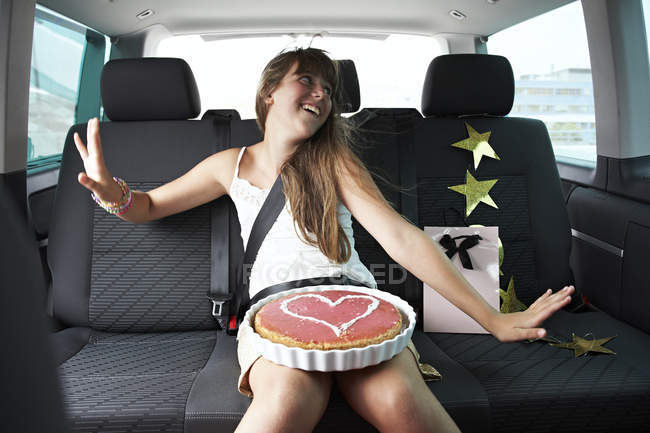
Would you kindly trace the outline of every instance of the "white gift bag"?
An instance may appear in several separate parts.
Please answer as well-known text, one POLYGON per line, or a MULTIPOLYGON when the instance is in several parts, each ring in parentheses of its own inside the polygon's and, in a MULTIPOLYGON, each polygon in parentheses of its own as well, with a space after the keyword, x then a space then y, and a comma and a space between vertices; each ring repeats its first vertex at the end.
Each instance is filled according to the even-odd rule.
MULTIPOLYGON (((451 251, 448 255, 453 254, 451 260, 474 289, 493 307, 499 311, 499 264, 498 241, 498 227, 424 227, 424 232, 430 236, 441 248, 443 252, 451 251), (480 239, 476 238, 470 239, 473 235, 479 235, 480 239), (465 258, 465 267, 462 262, 463 254, 465 258), (441 240, 449 249, 440 244, 441 240), (472 269, 467 268, 468 264, 472 269)), ((423 288, 423 328, 425 332, 466 333, 486 334, 490 333, 473 319, 451 303, 435 290, 424 283, 423 288)))

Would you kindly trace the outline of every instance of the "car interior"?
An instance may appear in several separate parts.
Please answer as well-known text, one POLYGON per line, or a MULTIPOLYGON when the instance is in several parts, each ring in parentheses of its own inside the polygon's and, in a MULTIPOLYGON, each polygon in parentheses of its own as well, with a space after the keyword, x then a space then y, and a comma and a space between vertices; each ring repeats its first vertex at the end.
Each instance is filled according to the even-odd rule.
MULTIPOLYGON (((4 342, 1 432, 233 432, 252 401, 237 391, 237 339, 222 328, 208 296, 211 290, 228 294, 237 284, 244 252, 235 206, 227 196, 188 211, 144 224, 130 224, 100 209, 76 179, 84 167, 73 141, 74 132, 85 138, 88 119, 99 117, 106 165, 135 190, 147 191, 178 178, 206 157, 226 149, 251 145, 263 139, 252 111, 256 83, 224 82, 208 91, 222 73, 246 75, 239 62, 254 57, 261 66, 280 51, 276 48, 245 52, 268 38, 308 45, 339 38, 349 49, 328 50, 339 65, 341 88, 335 102, 355 130, 359 158, 371 169, 384 196, 398 212, 418 227, 498 226, 503 252, 498 286, 504 294, 514 286, 517 298, 527 306, 545 292, 571 284, 577 289, 570 303, 543 323, 550 339, 568 344, 576 336, 591 342, 609 337, 606 354, 592 344, 584 355, 544 340, 503 343, 488 333, 424 332, 424 284, 395 262, 360 224, 353 220, 355 247, 363 263, 376 272, 379 289, 401 297, 415 309, 418 318, 412 339, 423 361, 439 370, 443 379, 426 383, 462 432, 645 432, 650 418, 650 277, 647 247, 650 243, 650 67, 648 41, 650 0, 465 0, 302 3, 292 0, 231 2, 148 0, 0 0, 0 98, 0 283, 4 342), (480 180, 499 179, 488 193, 499 207, 480 204, 466 214, 466 197, 449 189, 465 182, 470 171, 480 180), (369 69, 349 41, 399 41, 409 35, 438 44, 431 52, 409 39, 397 48, 384 48, 369 69), (469 153, 451 145, 466 138, 470 128, 488 137, 499 158, 484 157, 477 169, 469 153), (579 25, 545 21, 527 38, 522 26, 567 12, 577 14, 579 25), (232 58, 196 50, 188 43, 233 44, 232 58), (567 50, 580 25, 582 64, 567 50), (499 45, 509 30, 518 47, 510 55, 499 45), (389 58, 396 50, 422 67, 389 58), (229 102, 230 93, 240 93, 248 108, 229 102), (550 60, 537 43, 559 56, 550 60), (404 278, 384 278, 388 268, 404 278), (409 85, 416 96, 400 94, 409 85), (379 69, 390 69, 395 75, 380 75, 379 69), (523 69, 519 59, 532 62, 523 69)), ((370 432, 379 431, 356 413, 335 387, 316 432, 370 432)))

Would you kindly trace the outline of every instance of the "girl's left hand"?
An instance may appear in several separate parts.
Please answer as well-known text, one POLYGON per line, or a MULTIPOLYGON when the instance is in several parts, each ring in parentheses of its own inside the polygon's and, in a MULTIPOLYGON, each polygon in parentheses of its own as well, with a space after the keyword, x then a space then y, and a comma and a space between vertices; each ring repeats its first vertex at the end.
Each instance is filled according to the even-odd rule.
POLYGON ((521 312, 511 313, 499 313, 495 318, 490 330, 492 334, 501 342, 510 342, 528 339, 535 339, 543 337, 546 335, 545 329, 537 327, 558 310, 568 304, 571 300, 571 295, 574 290, 574 286, 566 286, 562 289, 552 294, 550 289, 536 300, 527 310, 521 312))

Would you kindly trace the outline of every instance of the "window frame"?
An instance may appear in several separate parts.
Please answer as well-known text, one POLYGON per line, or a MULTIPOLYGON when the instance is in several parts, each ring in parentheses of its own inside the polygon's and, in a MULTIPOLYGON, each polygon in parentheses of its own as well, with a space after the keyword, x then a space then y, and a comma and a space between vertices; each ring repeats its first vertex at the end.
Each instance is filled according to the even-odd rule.
MULTIPOLYGON (((101 112, 100 79, 102 69, 105 63, 107 46, 106 41, 106 36, 90 28, 51 11, 37 4, 34 13, 34 26, 37 18, 84 35, 84 45, 81 57, 81 62, 77 87, 73 124, 87 121, 89 118, 99 116, 101 112)), ((27 147, 26 170, 28 176, 50 170, 56 169, 60 167, 63 149, 63 145, 60 153, 29 159, 32 148, 31 137, 27 135, 27 147)))
MULTIPOLYGON (((595 98, 592 97, 592 103, 586 103, 581 99, 593 95, 593 63, 589 56, 592 79, 592 85, 590 90, 585 92, 582 80, 576 81, 577 85, 572 85, 574 81, 559 77, 542 80, 535 79, 539 72, 526 72, 515 78, 515 82, 520 80, 520 87, 515 87, 515 97, 513 107, 509 115, 515 117, 523 117, 541 119, 546 125, 557 163, 575 167, 582 172, 589 172, 595 170, 598 164, 598 139, 595 128, 591 131, 581 131, 580 125, 585 120, 578 119, 569 121, 560 119, 550 121, 561 128, 553 128, 543 117, 559 113, 579 115, 590 114, 589 109, 593 107, 594 124, 596 120, 595 98), (588 139, 592 133, 595 137, 595 161, 558 153, 562 145, 570 145, 573 140, 571 135, 582 134, 583 139, 588 139), (563 129, 571 123, 577 125, 579 129, 569 130, 563 129), (559 136, 566 136, 566 140, 558 141, 559 136), (567 101, 566 98, 575 98, 575 101, 567 101)), ((551 68, 551 73, 564 71, 578 73, 583 69, 580 67, 559 68, 557 72, 551 68)), ((587 48, 589 47, 589 35, 586 28, 588 24, 585 19, 585 33, 587 48)), ((532 17, 529 21, 533 21, 555 10, 551 10, 543 14, 532 17)), ((510 27, 500 30, 497 34, 511 29, 522 24, 521 22, 510 27)), ((509 57, 507 53, 500 52, 493 53, 509 57)), ((488 40, 487 47, 490 53, 490 44, 488 40)), ((560 8, 568 6, 564 4, 560 8)), ((584 9, 582 14, 584 20, 584 9)), ((548 74, 544 72, 539 75, 548 74)))

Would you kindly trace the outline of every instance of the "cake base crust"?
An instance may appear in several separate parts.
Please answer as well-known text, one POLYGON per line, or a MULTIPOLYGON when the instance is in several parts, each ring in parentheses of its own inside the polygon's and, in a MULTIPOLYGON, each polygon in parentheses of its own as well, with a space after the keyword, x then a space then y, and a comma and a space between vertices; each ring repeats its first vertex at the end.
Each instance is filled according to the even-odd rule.
POLYGON ((254 320, 254 329, 262 337, 285 346, 321 350, 340 350, 364 347, 386 341, 398 335, 402 327, 402 318, 398 309, 388 301, 360 292, 337 290, 308 292, 284 297, 265 304, 257 313, 254 320))

